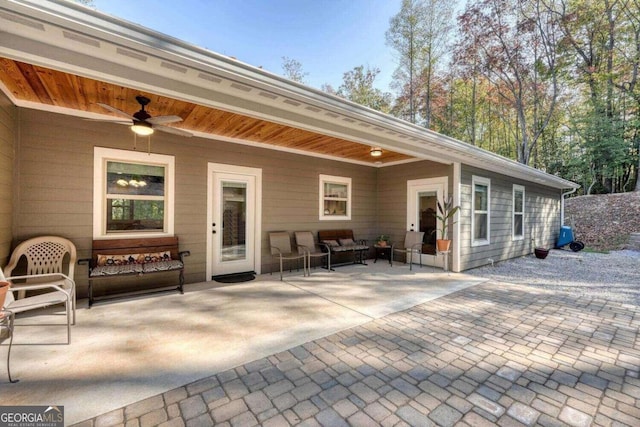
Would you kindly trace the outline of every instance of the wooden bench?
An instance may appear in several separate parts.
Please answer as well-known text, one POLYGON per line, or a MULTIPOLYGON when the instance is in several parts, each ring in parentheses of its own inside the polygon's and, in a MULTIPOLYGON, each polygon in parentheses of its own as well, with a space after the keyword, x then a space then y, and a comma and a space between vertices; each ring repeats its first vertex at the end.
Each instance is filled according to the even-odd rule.
POLYGON ((184 257, 190 255, 190 251, 179 251, 178 237, 158 237, 156 238, 136 238, 97 240, 93 240, 92 249, 92 258, 79 260, 78 264, 88 264, 88 286, 89 308, 97 301, 118 298, 132 294, 162 292, 176 290, 183 294, 184 276, 184 257), (157 273, 166 273, 169 272, 179 272, 178 287, 171 285, 169 289, 165 286, 135 292, 129 291, 103 296, 98 298, 94 297, 93 281, 97 279, 106 279, 121 276, 140 276, 157 273))
POLYGON ((367 265, 365 261, 369 248, 367 241, 362 239, 356 240, 352 230, 320 230, 318 233, 318 239, 324 251, 331 251, 332 266, 351 264, 360 264, 367 265))

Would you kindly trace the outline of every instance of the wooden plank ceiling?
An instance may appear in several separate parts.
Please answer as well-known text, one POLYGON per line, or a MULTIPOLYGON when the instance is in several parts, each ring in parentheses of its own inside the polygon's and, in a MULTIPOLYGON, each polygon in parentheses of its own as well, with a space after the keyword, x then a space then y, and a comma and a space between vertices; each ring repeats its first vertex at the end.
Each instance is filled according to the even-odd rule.
POLYGON ((411 157, 383 149, 383 156, 375 158, 370 156, 371 146, 262 120, 136 90, 4 58, 0 58, 0 79, 16 99, 53 106, 104 114, 111 114, 96 103, 104 103, 130 114, 137 112, 141 108, 134 98, 138 95, 143 95, 152 100, 146 109, 151 116, 172 115, 180 116, 184 121, 174 124, 166 125, 189 131, 194 131, 266 144, 373 164, 378 161, 385 163, 403 161, 411 157))

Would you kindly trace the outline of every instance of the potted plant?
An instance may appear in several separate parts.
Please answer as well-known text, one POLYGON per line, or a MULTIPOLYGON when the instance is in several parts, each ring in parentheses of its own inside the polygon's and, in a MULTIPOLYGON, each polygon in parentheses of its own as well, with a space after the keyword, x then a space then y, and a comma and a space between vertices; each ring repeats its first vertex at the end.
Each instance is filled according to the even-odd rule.
POLYGON ((450 249, 451 240, 448 239, 448 228, 451 220, 451 225, 455 224, 455 221, 452 221, 454 216, 460 208, 459 206, 454 206, 452 197, 450 195, 447 200, 441 203, 440 199, 437 202, 437 211, 435 214, 436 218, 439 222, 440 226, 435 232, 440 231, 440 239, 435 240, 438 252, 448 252, 450 249))
POLYGON ((534 253, 537 259, 544 259, 548 256, 549 252, 549 249, 541 247, 535 247, 534 249, 534 253))
POLYGON ((387 235, 381 234, 383 235, 380 235, 376 238, 375 245, 382 247, 386 247, 390 242, 390 237, 387 235))
POLYGON ((5 299, 6 299, 6 295, 9 290, 10 284, 10 282, 4 281, 0 281, 0 311, 4 305, 5 299))

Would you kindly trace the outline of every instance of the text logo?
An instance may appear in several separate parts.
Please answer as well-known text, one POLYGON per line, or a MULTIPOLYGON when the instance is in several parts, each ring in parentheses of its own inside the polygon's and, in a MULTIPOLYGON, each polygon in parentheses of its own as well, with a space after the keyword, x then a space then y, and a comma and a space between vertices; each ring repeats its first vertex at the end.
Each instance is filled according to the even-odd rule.
POLYGON ((0 427, 64 427, 64 406, 0 406, 0 427))

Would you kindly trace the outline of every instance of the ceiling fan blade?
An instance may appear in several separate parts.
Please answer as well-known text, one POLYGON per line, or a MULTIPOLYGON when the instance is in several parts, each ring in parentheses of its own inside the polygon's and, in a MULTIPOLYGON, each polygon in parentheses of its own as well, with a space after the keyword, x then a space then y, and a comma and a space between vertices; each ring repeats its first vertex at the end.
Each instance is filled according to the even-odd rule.
POLYGON ((185 137, 189 137, 193 136, 193 134, 189 132, 180 129, 159 125, 155 125, 154 124, 153 129, 160 131, 177 135, 185 137))
POLYGON ((118 109, 107 104, 100 103, 96 103, 96 105, 98 105, 120 116, 133 120, 132 116, 118 109))
POLYGON ((178 116, 174 115, 169 115, 165 116, 160 116, 148 118, 147 121, 148 122, 152 124, 162 124, 173 123, 182 121, 182 118, 178 116))
POLYGON ((96 118, 84 118, 81 120, 95 122, 112 123, 128 125, 130 126, 132 124, 131 120, 120 119, 116 118, 112 119, 96 118))

